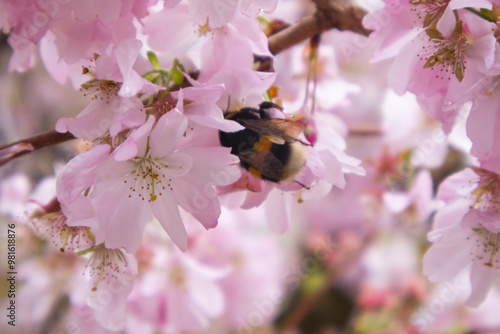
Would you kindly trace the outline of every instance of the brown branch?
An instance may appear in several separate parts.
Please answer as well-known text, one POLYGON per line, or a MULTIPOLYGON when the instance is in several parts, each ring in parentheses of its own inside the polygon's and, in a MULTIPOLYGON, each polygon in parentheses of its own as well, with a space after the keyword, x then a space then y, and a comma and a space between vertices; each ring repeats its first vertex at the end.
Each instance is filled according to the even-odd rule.
POLYGON ((23 139, 15 142, 0 146, 0 167, 4 165, 11 160, 29 153, 33 151, 65 142, 76 138, 70 133, 60 133, 52 130, 34 136, 29 138, 23 139))
POLYGON ((316 4, 317 9, 315 13, 302 19, 295 24, 278 32, 268 38, 268 43, 270 52, 275 55, 292 46, 310 38, 324 31, 334 28, 341 30, 348 30, 356 32, 366 36, 369 36, 369 31, 364 28, 362 24, 362 19, 366 13, 364 9, 344 1, 322 0, 313 0, 316 4))

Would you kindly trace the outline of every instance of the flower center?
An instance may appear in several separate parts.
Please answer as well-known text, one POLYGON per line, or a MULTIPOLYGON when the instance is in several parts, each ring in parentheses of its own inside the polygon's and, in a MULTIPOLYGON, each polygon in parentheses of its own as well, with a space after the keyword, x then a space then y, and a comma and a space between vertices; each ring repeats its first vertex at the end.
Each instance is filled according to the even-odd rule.
POLYGON ((467 62, 464 55, 464 51, 469 44, 466 38, 462 33, 462 22, 460 21, 457 25, 454 32, 449 38, 445 38, 439 31, 432 29, 427 29, 426 32, 429 38, 429 43, 422 46, 422 52, 416 55, 421 59, 426 61, 424 68, 440 68, 441 73, 436 75, 437 78, 446 78, 451 79, 451 75, 454 75, 459 81, 463 80, 467 62))
POLYGON ((414 6, 411 10, 417 14, 418 18, 423 24, 424 28, 435 25, 439 20, 442 16, 450 0, 410 0, 410 3, 414 5, 414 6))
POLYGON ((92 100, 102 100, 108 103, 110 99, 116 96, 121 87, 121 83, 109 80, 91 79, 81 85, 80 91, 82 92, 84 96, 90 96, 92 100))
POLYGON ((473 261, 479 261, 484 262, 485 265, 489 267, 495 267, 496 269, 500 269, 500 260, 496 256, 500 248, 500 233, 492 233, 486 229, 481 227, 482 228, 472 228, 476 236, 475 245, 471 253, 473 261))
POLYGON ((145 200, 151 202, 156 200, 158 195, 160 197, 167 188, 173 190, 171 183, 172 179, 167 177, 164 172, 165 169, 169 168, 169 165, 157 161, 149 157, 141 157, 133 159, 136 164, 137 168, 129 174, 130 177, 123 182, 131 182, 130 189, 129 199, 135 194, 144 201, 145 200))
POLYGON ((73 227, 67 225, 67 218, 60 211, 58 212, 46 214, 35 220, 34 224, 38 231, 42 236, 51 241, 54 246, 59 249, 62 254, 67 250, 74 252, 84 247, 88 247, 94 244, 91 234, 88 227, 78 226, 73 227))
POLYGON ((91 249, 92 255, 86 267, 89 271, 88 272, 91 277, 95 278, 95 282, 91 290, 96 292, 98 284, 102 281, 113 281, 125 273, 125 269, 127 265, 127 262, 121 250, 117 249, 106 249, 103 244, 96 246, 91 249))
POLYGON ((479 174, 480 178, 478 185, 478 187, 474 190, 473 195, 475 197, 474 201, 471 205, 471 209, 472 208, 484 211, 493 210, 500 210, 500 176, 492 172, 476 167, 474 169, 477 174, 479 174))

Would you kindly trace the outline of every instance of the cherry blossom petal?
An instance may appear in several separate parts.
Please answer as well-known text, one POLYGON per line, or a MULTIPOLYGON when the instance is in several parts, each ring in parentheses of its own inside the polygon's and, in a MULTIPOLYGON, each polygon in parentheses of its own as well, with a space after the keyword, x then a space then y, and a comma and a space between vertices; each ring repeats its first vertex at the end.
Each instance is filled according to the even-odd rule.
POLYGON ((178 142, 185 132, 187 127, 187 118, 176 110, 174 109, 161 117, 151 132, 149 140, 150 142, 150 146, 154 148, 154 153, 156 157, 165 157, 172 153, 178 142))
POLYGON ((386 207, 387 207, 393 212, 397 214, 403 212, 410 204, 410 200, 409 196, 405 193, 393 191, 388 192, 384 193, 383 198, 384 203, 386 207))
POLYGON ((71 16, 67 16, 56 22, 56 29, 52 31, 56 34, 55 39, 55 43, 57 48, 57 52, 67 64, 71 64, 76 62, 85 56, 88 60, 92 55, 86 53, 92 43, 93 39, 97 37, 95 33, 95 22, 84 22, 71 16))
MULTIPOLYGON (((438 210, 434 218, 434 228, 437 230, 443 229, 451 226, 462 220, 464 216, 470 209, 470 199, 465 198, 461 198, 449 203, 438 210)), ((435 242, 438 240, 434 240, 428 239, 433 242, 435 242)))
POLYGON ((288 213, 290 211, 287 206, 287 200, 280 190, 274 190, 269 193, 267 197, 266 210, 266 216, 268 223, 269 227, 276 233, 281 234, 285 233, 289 227, 289 222, 290 218, 288 213))
POLYGON ((98 183, 95 188, 92 194, 92 202, 99 222, 99 226, 95 234, 97 244, 104 242, 106 248, 115 249, 124 247, 129 254, 137 251, 141 245, 144 228, 147 222, 151 217, 151 210, 147 204, 139 200, 135 197, 129 197, 131 191, 128 184, 123 182, 123 176, 119 175, 110 178, 107 182, 98 183))
POLYGON ((92 140, 103 135, 112 123, 113 117, 113 111, 105 101, 98 100, 92 102, 86 107, 74 118, 68 118, 62 117, 57 120, 55 127, 56 131, 61 132, 59 133, 69 132, 78 138, 86 140, 92 140), (97 118, 100 122, 95 122, 97 118))
POLYGON ((116 161, 125 161, 133 158, 138 156, 139 152, 145 152, 147 143, 147 137, 154 122, 154 117, 150 117, 147 122, 137 129, 117 148, 113 151, 112 155, 116 161))
POLYGON ((481 262, 476 262, 472 265, 471 276, 471 294, 465 303, 467 305, 473 307, 477 307, 484 301, 500 273, 497 268, 488 267, 481 262))
POLYGON ((173 8, 178 5, 178 3, 182 0, 165 0, 164 3, 165 8, 173 8))
POLYGON ((496 162, 500 161, 500 154, 498 148, 500 144, 500 117, 498 111, 500 104, 500 94, 495 94, 485 99, 477 99, 472 108, 467 123, 467 134, 473 144, 471 153, 478 158, 484 168, 500 173, 500 165, 496 162))
POLYGON ((181 218, 176 200, 171 191, 165 190, 162 195, 150 203, 151 209, 155 217, 173 241, 183 253, 187 248, 187 233, 181 218))
POLYGON ((104 144, 95 147, 91 150, 77 156, 68 162, 60 173, 58 177, 56 185, 57 191, 57 195, 59 202, 63 203, 72 201, 85 190, 91 186, 94 183, 97 176, 98 169, 98 164, 104 160, 108 155, 110 149, 109 145, 104 144))
POLYGON ((32 42, 25 38, 19 35, 15 34, 11 34, 8 39, 9 43, 14 50, 10 58, 8 68, 9 72, 16 71, 22 72, 26 71, 32 67, 35 63, 35 53, 36 45, 32 42))
POLYGON ((161 161, 165 163, 165 169, 162 170, 166 177, 178 177, 183 176, 190 172, 192 168, 193 164, 193 158, 189 155, 182 152, 176 152, 171 154, 166 158, 161 161))
POLYGON ((176 287, 168 290, 167 306, 169 318, 167 322, 167 332, 176 332, 179 328, 183 328, 183 330, 190 332, 197 332, 208 327, 209 320, 193 303, 192 299, 186 297, 184 292, 176 287))
POLYGON ((182 3, 173 8, 166 5, 162 11, 148 16, 145 20, 146 23, 142 32, 148 36, 148 45, 156 51, 165 53, 169 55, 166 61, 172 62, 169 58, 177 57, 184 50, 189 48, 198 36, 198 29, 192 25, 189 15, 189 10, 187 4, 182 3), (176 33, 164 33, 169 29, 176 29, 176 33))
POLYGON ((77 17, 82 20, 88 22, 92 22, 97 19, 105 26, 110 24, 118 19, 120 13, 122 1, 118 0, 110 0, 103 3, 101 1, 89 0, 91 1, 82 2, 76 1, 72 2, 74 11, 77 17))
POLYGON ((325 166, 325 173, 324 177, 326 181, 342 189, 345 187, 346 183, 344 175, 342 171, 342 166, 335 155, 329 150, 325 150, 320 152, 318 152, 325 166))
POLYGON ((145 122, 146 116, 143 110, 143 105, 139 99, 135 96, 130 98, 116 98, 112 99, 109 106, 113 111, 113 122, 109 128, 110 134, 113 138, 119 133, 124 130, 137 128, 145 122))
POLYGON ((437 198, 446 202, 450 202, 456 199, 465 198, 469 197, 473 190, 476 189, 479 181, 479 176, 470 168, 465 168, 465 169, 446 178, 439 186, 437 194, 437 198), (471 180, 477 180, 477 182, 471 182, 471 180))
POLYGON ((264 13, 269 13, 273 12, 276 8, 278 0, 240 0, 241 12, 245 15, 252 17, 257 17, 261 11, 266 12, 264 13))
POLYGON ((249 209, 260 206, 266 199, 269 193, 274 187, 270 182, 261 180, 250 174, 249 173, 249 178, 254 181, 258 182, 260 189, 254 186, 253 185, 252 189, 258 189, 258 191, 249 191, 246 195, 245 200, 241 206, 242 209, 249 209))
POLYGON ((207 316, 211 318, 214 318, 222 315, 225 309, 225 301, 223 293, 221 289, 218 285, 213 282, 205 280, 197 279, 196 280, 190 277, 191 281, 189 285, 188 293, 197 307, 207 316))
POLYGON ((73 201, 66 204, 61 202, 61 210, 67 218, 66 224, 69 226, 86 226, 92 229, 98 228, 98 222, 93 209, 90 199, 86 196, 80 195, 73 201))
POLYGON ((175 193, 175 197, 180 206, 200 222, 207 230, 217 226, 219 217, 221 212, 220 204, 218 199, 217 194, 213 188, 209 186, 202 186, 185 180, 181 182, 174 181, 175 193))
POLYGON ((482 8, 490 10, 492 9, 492 4, 490 1, 486 0, 452 0, 448 5, 452 10, 469 7, 480 8, 482 8))
MULTIPOLYGON (((230 23, 240 34, 245 39, 249 42, 253 53, 265 56, 273 57, 274 56, 270 53, 268 43, 267 37, 261 28, 259 24, 259 20, 253 17, 247 17, 242 15, 243 13, 236 12, 231 22, 230 23)), ((272 1, 266 1, 266 3, 270 3, 272 7, 272 1)), ((253 3, 255 1, 249 0, 253 3)))
MULTIPOLYGON (((204 82, 217 73, 223 70, 231 71, 234 76, 241 70, 246 69, 255 75, 255 71, 252 70, 253 59, 253 55, 251 46, 247 39, 242 38, 238 30, 232 26, 228 26, 224 29, 216 31, 211 43, 208 43, 203 46, 202 53, 207 56, 201 59, 201 71, 199 80, 204 82)), ((213 81, 212 84, 217 84, 224 83, 226 88, 232 89, 234 88, 225 81, 213 81)), ((239 80, 235 77, 235 81, 239 81, 243 84, 246 80, 239 80)), ((222 97, 226 102, 227 98, 222 97)), ((250 89, 251 84, 247 85, 250 89)))
POLYGON ((118 278, 101 281, 97 287, 97 291, 89 291, 86 300, 88 306, 94 310, 94 315, 97 322, 106 329, 114 331, 124 330, 125 326, 125 310, 127 306, 127 299, 134 285, 134 281, 131 275, 137 274, 137 263, 135 259, 132 255, 125 254, 128 269, 128 273, 121 273, 118 278), (105 301, 102 295, 106 296, 105 301))
POLYGON ((433 244, 424 256, 423 261, 423 274, 429 277, 429 281, 436 282, 443 281, 451 278, 455 276, 470 263, 470 254, 472 247, 472 243, 466 238, 471 234, 463 230, 460 224, 457 224, 445 230, 444 230, 438 243, 433 244))
POLYGON ((119 43, 115 49, 115 55, 117 63, 123 76, 123 80, 122 85, 118 93, 119 96, 126 97, 130 97, 135 95, 139 92, 143 85, 143 78, 136 72, 132 68, 137 58, 139 51, 142 46, 142 42, 136 39, 129 39, 119 43))
POLYGON ((238 2, 237 0, 189 0, 189 11, 192 19, 195 24, 202 26, 208 22, 209 27, 213 29, 218 28, 225 24, 232 18, 238 2))
POLYGON ((500 214, 495 210, 487 210, 487 211, 475 209, 472 209, 463 217, 462 222, 463 226, 469 226, 467 227, 476 226, 479 224, 486 228, 490 232, 495 234, 500 232, 500 214))
POLYGON ((377 62, 397 55, 405 45, 415 37, 421 30, 414 26, 415 16, 411 8, 412 4, 406 1, 396 1, 389 4, 386 8, 368 13, 363 19, 363 24, 367 29, 374 30, 370 35, 370 42, 377 46, 375 55, 372 61, 377 62))
POLYGON ((183 89, 178 92, 173 92, 171 96, 179 98, 183 97, 184 100, 192 101, 184 107, 183 113, 192 121, 200 125, 215 128, 227 132, 235 132, 243 129, 245 127, 234 121, 224 119, 223 114, 219 107, 216 104, 224 90, 224 84, 219 84, 210 86, 202 85, 196 81, 192 80, 187 74, 188 81, 197 86, 183 89))
POLYGON ((190 180, 196 183, 222 186, 229 185, 238 180, 241 175, 241 171, 237 164, 239 160, 237 156, 231 154, 231 148, 221 147, 193 147, 182 150, 182 152, 191 156, 193 161, 189 176, 190 180))

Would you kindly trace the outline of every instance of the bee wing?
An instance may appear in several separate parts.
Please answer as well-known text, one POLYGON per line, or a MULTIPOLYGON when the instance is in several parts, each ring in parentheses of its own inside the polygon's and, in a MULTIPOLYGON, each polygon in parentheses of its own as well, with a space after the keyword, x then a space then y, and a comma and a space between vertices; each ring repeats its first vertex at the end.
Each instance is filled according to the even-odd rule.
MULTIPOLYGON (((288 140, 287 138, 282 138, 284 137, 280 134, 281 135, 271 135, 263 134, 262 137, 265 137, 269 142, 281 145, 285 144, 286 140, 288 140)), ((289 140, 293 140, 293 138, 289 140)))
POLYGON ((273 138, 271 141, 278 144, 284 144, 285 141, 292 141, 296 139, 298 135, 304 131, 304 126, 301 124, 288 119, 278 119, 274 118, 272 119, 243 119, 239 120, 240 124, 241 124, 247 128, 260 134, 268 136, 273 138))

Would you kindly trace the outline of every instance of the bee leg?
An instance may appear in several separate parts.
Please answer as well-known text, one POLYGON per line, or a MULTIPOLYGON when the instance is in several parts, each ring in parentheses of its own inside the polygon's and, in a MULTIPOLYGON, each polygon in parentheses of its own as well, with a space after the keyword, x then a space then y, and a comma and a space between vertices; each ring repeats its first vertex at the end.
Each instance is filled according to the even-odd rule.
POLYGON ((300 139, 296 138, 295 137, 294 141, 298 142, 305 146, 313 146, 312 144, 308 143, 305 142, 300 139))
POLYGON ((294 182, 298 184, 304 188, 308 190, 312 189, 311 188, 311 186, 307 186, 296 180, 294 182))

